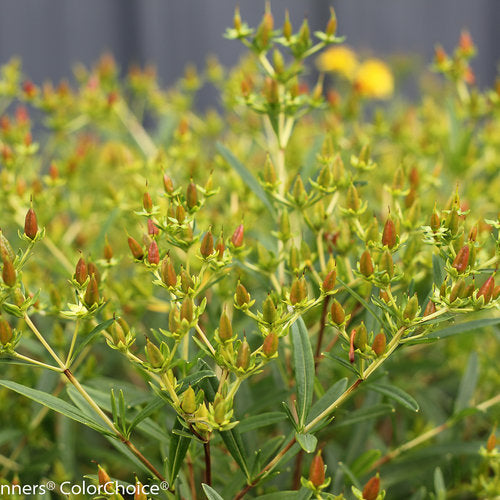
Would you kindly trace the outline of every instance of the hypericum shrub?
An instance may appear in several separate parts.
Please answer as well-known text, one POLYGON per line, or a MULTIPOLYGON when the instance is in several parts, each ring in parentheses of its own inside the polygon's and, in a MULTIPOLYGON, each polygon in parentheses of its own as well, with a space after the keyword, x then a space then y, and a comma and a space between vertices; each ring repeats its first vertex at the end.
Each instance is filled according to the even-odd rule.
MULTIPOLYGON (((465 32, 453 57, 438 48, 434 68, 449 80, 423 96, 421 103, 394 107, 373 100, 392 96, 394 81, 388 65, 375 59, 359 63, 354 52, 341 47, 334 10, 324 30, 312 33, 306 20, 295 30, 287 13, 280 29, 268 8, 258 28, 252 29, 235 13, 234 26, 226 35, 248 47, 249 56, 228 73, 212 57, 202 75, 190 66, 177 87, 166 92, 159 87, 152 69, 133 68, 123 81, 111 57, 105 55, 94 69, 76 68, 77 85, 37 86, 23 78, 16 60, 3 67, 0 83, 1 224, 0 245, 2 263, 0 335, 2 367, 0 474, 10 484, 70 479, 76 482, 99 466, 94 480, 102 485, 117 477, 136 486, 135 499, 147 498, 140 485, 161 484, 165 498, 352 498, 425 498, 429 490, 442 499, 448 489, 483 498, 499 493, 500 473, 493 421, 498 414, 498 338, 481 330, 497 328, 500 287, 494 282, 500 254, 498 203, 500 89, 481 91, 475 86, 468 62, 476 49, 465 32), (225 109, 201 114, 192 107, 197 91, 208 81, 220 88, 225 109), (316 63, 323 72, 311 87, 307 62, 326 48, 316 63), (44 405, 32 408, 8 389, 44 405), (49 408, 77 422, 56 418, 49 408)), ((104 496, 123 498, 116 490, 104 496)))

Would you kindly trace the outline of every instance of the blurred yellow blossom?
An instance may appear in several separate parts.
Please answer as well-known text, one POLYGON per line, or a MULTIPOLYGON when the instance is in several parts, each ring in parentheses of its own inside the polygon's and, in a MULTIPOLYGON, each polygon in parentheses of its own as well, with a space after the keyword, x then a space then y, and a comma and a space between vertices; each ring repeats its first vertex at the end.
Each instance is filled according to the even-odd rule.
POLYGON ((369 97, 382 99, 390 97, 394 90, 394 78, 388 65, 379 59, 368 59, 359 66, 355 76, 354 84, 359 93, 364 96, 369 97))
POLYGON ((317 58, 316 63, 319 70, 325 72, 335 72, 339 73, 350 80, 354 77, 358 64, 357 58, 355 52, 347 47, 343 46, 333 47, 321 53, 321 55, 317 58))

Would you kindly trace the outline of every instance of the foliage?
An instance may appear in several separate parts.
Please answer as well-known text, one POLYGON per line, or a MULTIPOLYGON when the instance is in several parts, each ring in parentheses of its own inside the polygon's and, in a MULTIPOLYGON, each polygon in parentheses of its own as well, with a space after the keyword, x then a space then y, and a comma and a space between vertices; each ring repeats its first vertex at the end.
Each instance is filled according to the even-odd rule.
POLYGON ((306 20, 295 33, 287 14, 280 30, 268 8, 256 30, 242 22, 238 10, 226 37, 244 43, 250 54, 228 72, 212 57, 201 75, 192 66, 174 89, 162 90, 152 69, 133 68, 123 80, 111 56, 104 56, 93 69, 76 68, 77 85, 37 86, 23 77, 18 60, 3 66, 0 82, 1 228, 2 281, 0 291, 1 388, 0 475, 11 484, 74 480, 95 472, 91 459, 104 465, 92 479, 103 484, 112 476, 135 485, 169 482, 164 498, 375 498, 481 497, 498 493, 499 474, 494 422, 498 418, 499 286, 494 283, 500 252, 498 207, 500 114, 500 89, 478 90, 468 63, 476 50, 466 32, 452 57, 438 47, 433 70, 443 75, 417 104, 379 103, 393 92, 393 77, 387 64, 371 59, 358 66, 356 55, 329 48, 317 62, 326 73, 309 89, 308 60, 327 46, 341 44, 334 10, 325 30, 311 34, 306 20), (220 110, 196 111, 194 101, 205 82, 219 87, 223 102, 220 110), (351 64, 349 72, 335 56, 340 53, 351 64))

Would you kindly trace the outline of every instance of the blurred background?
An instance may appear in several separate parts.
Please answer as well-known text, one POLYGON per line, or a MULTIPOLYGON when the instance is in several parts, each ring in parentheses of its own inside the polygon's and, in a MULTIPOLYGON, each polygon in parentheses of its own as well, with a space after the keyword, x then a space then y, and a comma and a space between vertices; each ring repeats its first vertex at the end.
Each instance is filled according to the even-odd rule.
MULTIPOLYGON (((223 64, 232 65, 244 50, 240 44, 226 40, 222 36, 226 27, 231 26, 234 8, 239 3, 242 16, 251 26, 256 26, 264 10, 265 0, 108 0, 92 1, 70 0, 0 0, 0 64, 15 56, 21 56, 26 75, 37 83, 71 77, 74 64, 79 61, 89 66, 105 51, 111 51, 124 69, 132 63, 154 63, 157 67, 160 81, 167 86, 181 76, 187 61, 202 66, 208 54, 217 54, 223 64)), ((293 25, 298 27, 304 15, 308 17, 312 30, 325 27, 329 6, 335 7, 339 21, 338 33, 347 37, 346 43, 357 50, 388 59, 395 56, 400 63, 405 60, 403 56, 411 55, 411 64, 417 67, 431 63, 435 44, 441 43, 448 52, 456 46, 461 30, 467 27, 479 50, 479 54, 472 64, 480 86, 490 85, 494 82, 500 57, 500 0, 333 0, 272 0, 271 5, 277 27, 282 24, 285 8, 289 9, 293 25)), ((208 93, 205 99, 214 98, 208 93)))

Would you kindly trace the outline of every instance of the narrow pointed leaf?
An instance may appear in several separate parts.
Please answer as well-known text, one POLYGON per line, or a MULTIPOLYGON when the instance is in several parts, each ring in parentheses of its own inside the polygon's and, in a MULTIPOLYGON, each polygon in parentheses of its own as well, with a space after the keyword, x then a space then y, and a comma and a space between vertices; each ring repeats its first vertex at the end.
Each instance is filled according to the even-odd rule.
MULTIPOLYGON (((169 464, 170 470, 169 474, 170 484, 173 485, 182 464, 191 442, 189 438, 182 436, 172 432, 170 439, 169 456, 169 464)), ((180 430, 184 429, 178 418, 176 419, 173 430, 180 430)))
POLYGON ((403 390, 395 386, 389 384, 377 383, 373 383, 375 384, 370 384, 370 388, 398 402, 407 408, 415 412, 419 411, 419 406, 416 400, 411 396, 403 390))

